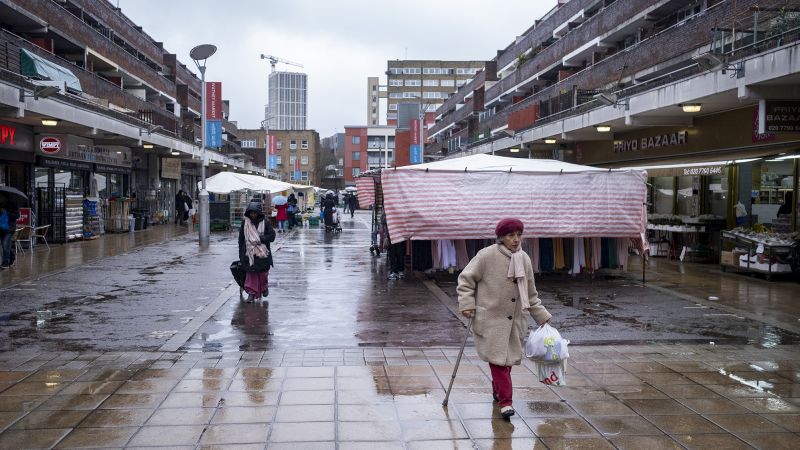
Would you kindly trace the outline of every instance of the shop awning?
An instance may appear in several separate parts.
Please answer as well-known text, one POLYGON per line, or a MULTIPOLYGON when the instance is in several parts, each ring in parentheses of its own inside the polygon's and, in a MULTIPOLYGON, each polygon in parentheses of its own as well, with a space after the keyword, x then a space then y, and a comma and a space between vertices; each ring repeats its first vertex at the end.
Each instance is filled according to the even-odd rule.
POLYGON ((25 76, 41 80, 45 80, 63 82, 67 89, 73 90, 78 92, 82 91, 80 82, 76 76, 68 69, 52 62, 25 49, 20 49, 20 58, 21 74, 25 76))

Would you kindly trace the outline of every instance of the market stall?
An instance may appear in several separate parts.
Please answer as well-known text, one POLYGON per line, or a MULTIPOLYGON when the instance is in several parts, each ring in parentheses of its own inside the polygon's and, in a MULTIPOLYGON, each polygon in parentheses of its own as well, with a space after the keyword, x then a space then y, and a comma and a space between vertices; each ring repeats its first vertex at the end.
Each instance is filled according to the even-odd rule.
POLYGON ((646 172, 638 170, 607 170, 550 160, 522 159, 479 154, 461 158, 384 170, 381 177, 389 233, 392 241, 431 241, 431 250, 412 247, 412 252, 422 251, 431 255, 432 268, 463 268, 475 252, 494 241, 494 226, 502 218, 511 216, 519 218, 525 225, 525 246, 537 271, 564 270, 577 274, 584 269, 592 271, 601 267, 625 267, 631 239, 643 251, 647 246, 645 231, 646 172))
POLYGON ((356 180, 356 187, 358 194, 358 201, 359 207, 363 207, 371 209, 372 213, 371 220, 371 238, 370 253, 377 256, 381 253, 381 244, 378 238, 381 225, 381 218, 384 208, 384 204, 381 180, 381 169, 375 169, 361 174, 356 180))
POLYGON ((790 276, 800 271, 800 233, 769 233, 764 229, 760 231, 744 228, 738 228, 731 230, 726 230, 721 232, 722 246, 720 260, 721 270, 748 273, 757 273, 765 275, 766 279, 770 280, 776 275, 786 275, 790 276))
MULTIPOLYGON (((268 202, 272 195, 296 193, 300 207, 304 208, 313 198, 314 186, 309 186, 292 184, 255 175, 234 173, 235 172, 222 172, 206 179, 206 188, 209 193, 215 194, 215 199, 212 203, 218 203, 209 207, 212 212, 216 211, 218 217, 212 217, 212 228, 224 229, 222 221, 228 221, 227 225, 234 228, 239 226, 246 207, 249 201, 256 197, 268 202)), ((198 183, 199 190, 202 183, 198 183)))

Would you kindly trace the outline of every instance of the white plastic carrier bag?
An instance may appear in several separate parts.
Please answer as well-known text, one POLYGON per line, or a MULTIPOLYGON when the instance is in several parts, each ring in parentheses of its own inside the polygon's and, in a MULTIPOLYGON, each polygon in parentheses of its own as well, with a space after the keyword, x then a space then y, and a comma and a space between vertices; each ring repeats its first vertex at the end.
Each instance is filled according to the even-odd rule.
POLYGON ((525 355, 532 360, 548 363, 557 363, 569 357, 568 348, 569 341, 562 338, 559 332, 553 327, 546 323, 530 333, 524 344, 525 355))

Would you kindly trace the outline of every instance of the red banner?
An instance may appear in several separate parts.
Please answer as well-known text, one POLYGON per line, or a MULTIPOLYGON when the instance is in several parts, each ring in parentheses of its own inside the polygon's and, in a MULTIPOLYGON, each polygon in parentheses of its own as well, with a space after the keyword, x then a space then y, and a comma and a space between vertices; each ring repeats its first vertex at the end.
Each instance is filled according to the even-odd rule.
POLYGON ((419 127, 420 123, 419 119, 411 119, 410 123, 411 145, 419 145, 420 141, 420 137, 419 135, 420 131, 419 127))
POLYGON ((206 82, 206 120, 222 120, 222 105, 221 86, 221 82, 206 82))
POLYGON ((31 213, 31 209, 26 207, 27 208, 18 208, 19 212, 19 217, 15 223, 19 226, 30 226, 31 224, 30 217, 31 213))
POLYGON ((271 135, 268 136, 269 143, 269 147, 268 147, 270 156, 271 155, 275 155, 276 154, 275 143, 275 136, 271 135))

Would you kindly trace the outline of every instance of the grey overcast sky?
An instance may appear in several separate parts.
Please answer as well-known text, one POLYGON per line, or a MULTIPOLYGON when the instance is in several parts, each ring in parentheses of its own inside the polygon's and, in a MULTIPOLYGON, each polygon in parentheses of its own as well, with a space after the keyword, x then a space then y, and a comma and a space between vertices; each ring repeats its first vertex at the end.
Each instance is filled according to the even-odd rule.
POLYGON ((324 137, 343 130, 343 125, 366 124, 366 80, 368 76, 379 76, 384 84, 387 59, 488 60, 555 6, 556 0, 371 0, 168 0, 109 0, 155 40, 163 42, 167 51, 177 54, 180 61, 198 73, 188 54, 193 46, 203 43, 215 44, 219 51, 208 60, 206 81, 222 81, 223 98, 231 101, 230 118, 242 128, 258 128, 264 117, 264 106, 267 102, 267 77, 269 62, 258 57, 263 53, 303 64, 303 70, 279 63, 277 70, 299 70, 308 74, 308 126, 324 137))

